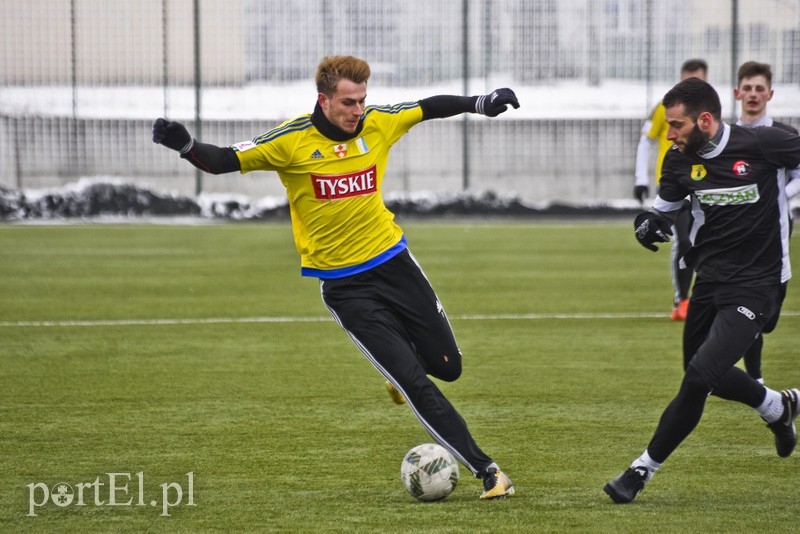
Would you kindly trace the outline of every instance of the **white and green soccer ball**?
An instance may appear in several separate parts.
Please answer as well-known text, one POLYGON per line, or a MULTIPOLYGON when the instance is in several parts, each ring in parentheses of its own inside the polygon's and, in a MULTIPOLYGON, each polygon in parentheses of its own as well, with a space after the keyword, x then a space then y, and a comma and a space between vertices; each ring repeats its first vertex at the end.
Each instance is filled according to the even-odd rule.
POLYGON ((401 465, 401 479, 404 486, 410 495, 421 501, 437 501, 443 499, 453 492, 457 485, 459 478, 459 468, 456 461, 449 451, 437 444, 420 444, 412 449, 405 455, 401 465))

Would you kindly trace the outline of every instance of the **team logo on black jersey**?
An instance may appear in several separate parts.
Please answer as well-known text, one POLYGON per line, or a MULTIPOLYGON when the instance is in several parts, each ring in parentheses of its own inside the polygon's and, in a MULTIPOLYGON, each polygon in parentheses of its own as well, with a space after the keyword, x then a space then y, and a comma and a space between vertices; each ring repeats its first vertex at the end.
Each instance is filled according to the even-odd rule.
POLYGON ((758 184, 752 183, 743 186, 732 188, 727 188, 698 190, 694 192, 695 196, 700 203, 706 205, 715 205, 719 206, 728 205, 740 205, 757 203, 760 199, 758 184))
POLYGON ((706 169, 705 169, 704 165, 700 164, 695 164, 697 165, 692 165, 691 176, 692 180, 699 181, 706 177, 707 173, 706 169))
POLYGON ((740 161, 735 162, 733 166, 733 170, 738 176, 743 177, 749 175, 751 171, 751 167, 750 164, 743 160, 738 160, 740 161))

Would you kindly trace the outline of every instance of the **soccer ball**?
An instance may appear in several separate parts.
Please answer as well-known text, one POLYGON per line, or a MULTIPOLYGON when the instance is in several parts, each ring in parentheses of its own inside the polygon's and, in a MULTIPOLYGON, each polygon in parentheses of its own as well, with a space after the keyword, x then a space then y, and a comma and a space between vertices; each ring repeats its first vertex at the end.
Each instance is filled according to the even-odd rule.
POLYGON ((401 465, 401 479, 404 486, 410 495, 421 501, 437 501, 445 498, 456 488, 459 478, 459 467, 452 455, 445 449, 439 445, 430 443, 416 446, 405 455, 401 465))

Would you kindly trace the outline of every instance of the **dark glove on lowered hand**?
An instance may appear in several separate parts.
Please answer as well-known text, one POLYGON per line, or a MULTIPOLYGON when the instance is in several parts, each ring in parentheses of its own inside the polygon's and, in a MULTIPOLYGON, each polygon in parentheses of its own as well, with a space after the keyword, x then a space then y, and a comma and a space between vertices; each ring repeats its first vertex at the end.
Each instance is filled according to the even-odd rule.
POLYGON ((652 212, 643 212, 636 217, 634 222, 635 236, 639 243, 646 248, 654 252, 659 249, 653 243, 665 243, 670 241, 668 236, 672 236, 671 224, 664 218, 652 212))
POLYGON ((500 88, 487 95, 478 96, 475 106, 475 112, 490 117, 495 117, 507 110, 509 104, 515 109, 519 108, 519 102, 514 92, 508 88, 500 88))
POLYGON ((643 203, 645 199, 649 194, 649 186, 635 185, 633 191, 633 196, 641 203, 643 203))
POLYGON ((184 125, 178 122, 170 121, 163 118, 159 118, 153 123, 152 138, 154 143, 160 144, 177 151, 183 154, 189 151, 194 141, 184 125))

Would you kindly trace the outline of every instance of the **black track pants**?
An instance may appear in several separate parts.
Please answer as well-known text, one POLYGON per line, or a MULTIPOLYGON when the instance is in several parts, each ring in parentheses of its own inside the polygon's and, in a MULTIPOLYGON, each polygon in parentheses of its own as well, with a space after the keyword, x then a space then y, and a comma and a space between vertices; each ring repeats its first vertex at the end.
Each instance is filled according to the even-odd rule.
POLYGON ((764 400, 765 388, 745 372, 734 366, 775 312, 779 299, 780 285, 751 288, 742 288, 725 284, 706 283, 699 281, 694 285, 684 328, 684 366, 686 371, 679 391, 662 415, 655 433, 648 447, 648 453, 656 462, 663 462, 693 430, 700 421, 708 394, 712 393, 722 398, 743 403, 755 408, 764 400))
POLYGON ((368 271, 344 278, 319 281, 323 301, 335 319, 375 367, 406 399, 409 406, 431 436, 440 444, 452 452, 456 458, 476 475, 493 461, 475 443, 464 420, 427 375, 446 381, 455 381, 461 374, 461 355, 446 315, 433 289, 411 254, 406 250, 387 262, 368 271))

